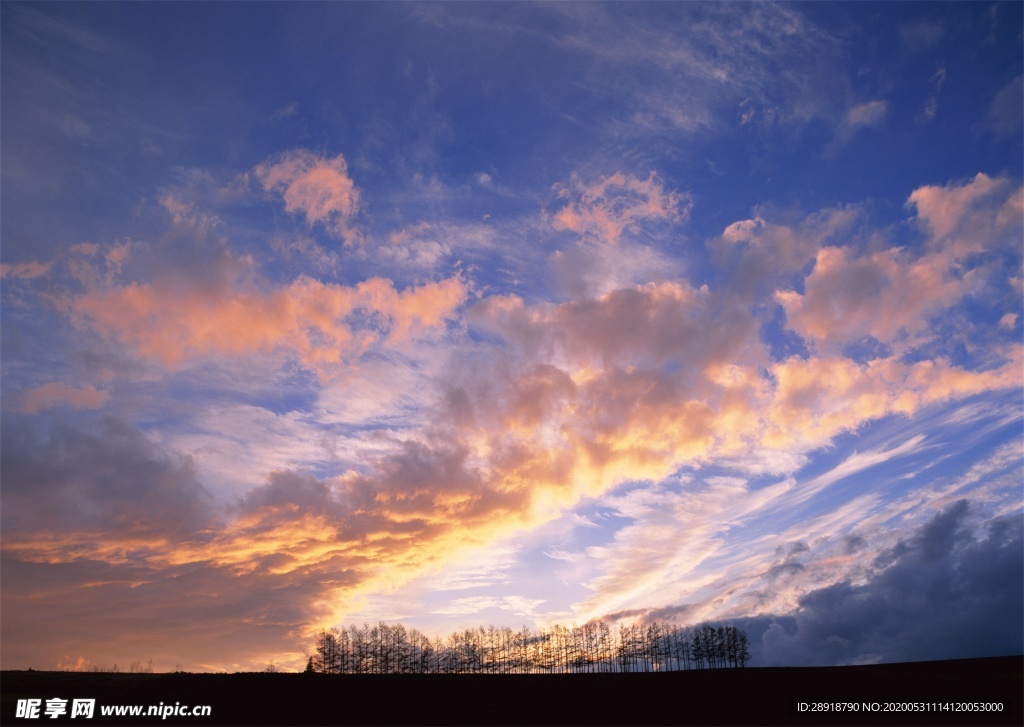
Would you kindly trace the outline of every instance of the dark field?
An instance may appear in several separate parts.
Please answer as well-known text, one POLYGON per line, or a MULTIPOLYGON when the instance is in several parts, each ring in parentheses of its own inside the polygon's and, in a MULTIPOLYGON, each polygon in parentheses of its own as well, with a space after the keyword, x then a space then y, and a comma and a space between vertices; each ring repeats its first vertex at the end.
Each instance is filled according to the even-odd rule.
POLYGON ((0 724, 146 725, 151 724, 232 725, 683 725, 1024 725, 1024 656, 967 660, 827 668, 757 668, 639 674, 495 675, 436 675, 180 674, 125 674, 9 671, 0 673, 0 724), (102 716, 101 707, 115 705, 161 706, 210 705, 209 717, 181 716, 158 717, 102 716), (93 719, 69 716, 74 698, 96 699, 93 719), (42 699, 37 719, 16 718, 18 699, 42 699), (48 698, 66 699, 68 714, 54 719, 44 714, 48 698), (846 703, 844 712, 814 711, 824 703, 846 703), (1002 704, 1002 711, 976 711, 993 703, 1002 704))

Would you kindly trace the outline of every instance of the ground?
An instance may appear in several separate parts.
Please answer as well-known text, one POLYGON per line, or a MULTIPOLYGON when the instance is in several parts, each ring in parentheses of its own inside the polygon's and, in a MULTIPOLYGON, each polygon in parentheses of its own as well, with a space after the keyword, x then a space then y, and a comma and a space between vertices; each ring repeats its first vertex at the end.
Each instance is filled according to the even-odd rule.
POLYGON ((1023 657, 997 658, 829 668, 757 668, 642 674, 526 675, 408 675, 378 676, 286 674, 128 674, 2 671, 2 721, 4 725, 29 724, 141 725, 150 724, 227 725, 561 725, 809 724, 850 725, 1020 725, 1024 720, 1021 685, 1024 674, 1023 657), (104 716, 100 708, 113 705, 155 706, 164 711, 209 705, 209 716, 104 716), (70 716, 75 698, 96 699, 93 718, 70 716), (38 718, 17 718, 18 701, 41 699, 38 718), (45 712, 49 699, 67 699, 67 714, 51 719, 45 712))

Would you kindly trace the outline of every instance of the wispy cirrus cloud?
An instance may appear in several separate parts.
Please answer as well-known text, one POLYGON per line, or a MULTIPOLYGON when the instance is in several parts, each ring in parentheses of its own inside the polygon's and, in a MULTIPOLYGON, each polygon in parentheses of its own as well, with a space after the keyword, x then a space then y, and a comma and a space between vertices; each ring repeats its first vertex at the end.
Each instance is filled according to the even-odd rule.
MULTIPOLYGON (((953 481, 921 476, 918 462, 927 462, 972 428, 965 420, 942 429, 938 441, 929 444, 920 433, 905 441, 883 441, 878 447, 851 455, 821 474, 757 482, 730 476, 715 476, 608 494, 599 501, 633 522, 617 531, 609 544, 588 549, 591 595, 577 604, 577 616, 585 619, 615 613, 630 619, 648 611, 650 618, 666 618, 664 611, 676 607, 687 624, 707 619, 732 619, 747 613, 789 614, 806 594, 841 583, 863 584, 876 576, 885 565, 872 564, 872 558, 900 548, 900 537, 909 522, 920 528, 941 511, 968 497, 978 513, 969 528, 983 530, 987 517, 1019 516, 1019 502, 1012 506, 1013 474, 1021 469, 1020 443, 1009 443, 953 481), (901 475, 906 468, 915 468, 909 476, 901 475)), ((898 426, 886 427, 891 436, 898 426)))

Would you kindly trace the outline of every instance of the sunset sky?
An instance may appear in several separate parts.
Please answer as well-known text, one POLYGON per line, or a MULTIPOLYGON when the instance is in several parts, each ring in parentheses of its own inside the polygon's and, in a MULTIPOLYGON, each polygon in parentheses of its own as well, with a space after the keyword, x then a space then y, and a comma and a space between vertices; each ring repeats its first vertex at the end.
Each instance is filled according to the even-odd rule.
POLYGON ((754 664, 850 664, 1024 652, 1024 323, 1021 3, 550 3, 3 3, 0 7, 2 454, 0 667, 87 668, 152 659, 155 671, 302 668, 320 627, 387 620, 436 634, 478 625, 543 627, 592 620, 733 621, 749 633, 754 664))

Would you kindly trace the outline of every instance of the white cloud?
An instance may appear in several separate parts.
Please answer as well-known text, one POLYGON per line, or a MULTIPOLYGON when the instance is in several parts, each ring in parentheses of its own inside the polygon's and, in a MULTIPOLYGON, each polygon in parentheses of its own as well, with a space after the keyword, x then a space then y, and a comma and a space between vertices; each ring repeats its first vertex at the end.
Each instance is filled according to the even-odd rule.
POLYGON ((568 551, 558 548, 553 548, 543 551, 544 555, 551 559, 573 563, 582 561, 586 556, 581 553, 568 551))

